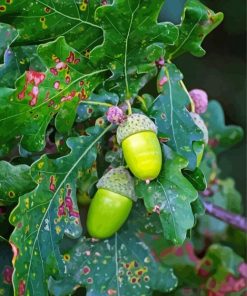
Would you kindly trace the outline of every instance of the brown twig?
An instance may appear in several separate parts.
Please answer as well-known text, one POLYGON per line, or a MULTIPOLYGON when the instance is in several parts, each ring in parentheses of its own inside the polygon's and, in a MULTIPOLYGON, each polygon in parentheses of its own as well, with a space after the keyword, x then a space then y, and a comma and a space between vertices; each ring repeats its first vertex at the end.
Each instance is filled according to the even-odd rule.
POLYGON ((240 215, 235 214, 224 209, 209 202, 205 201, 203 201, 205 209, 207 214, 216 218, 241 230, 247 232, 247 219, 244 217, 240 215))

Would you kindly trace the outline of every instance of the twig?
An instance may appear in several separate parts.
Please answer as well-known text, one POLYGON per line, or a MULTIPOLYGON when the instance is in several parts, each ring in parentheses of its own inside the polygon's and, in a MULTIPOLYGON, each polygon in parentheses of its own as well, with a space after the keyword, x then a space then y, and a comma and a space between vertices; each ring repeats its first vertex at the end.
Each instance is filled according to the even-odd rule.
POLYGON ((232 225, 241 230, 247 232, 247 219, 244 217, 243 216, 232 213, 224 209, 209 202, 203 201, 206 212, 208 214, 218 219, 223 221, 228 224, 232 225))

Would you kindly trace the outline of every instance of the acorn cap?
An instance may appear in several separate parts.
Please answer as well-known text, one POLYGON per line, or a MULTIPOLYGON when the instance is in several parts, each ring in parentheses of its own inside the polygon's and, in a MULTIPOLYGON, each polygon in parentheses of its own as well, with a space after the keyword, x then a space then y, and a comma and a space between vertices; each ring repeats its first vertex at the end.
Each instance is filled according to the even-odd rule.
POLYGON ((108 190, 116 193, 129 198, 133 200, 134 201, 136 201, 136 199, 134 187, 134 183, 133 179, 129 173, 124 167, 120 166, 121 167, 111 169, 111 170, 101 177, 101 178, 96 185, 98 189, 101 188, 106 189, 108 190))
POLYGON ((122 142, 122 141, 129 136, 139 132, 147 131, 151 131, 157 134, 157 128, 153 121, 145 115, 136 113, 130 115, 118 126, 117 131, 117 141, 120 146, 122 142))

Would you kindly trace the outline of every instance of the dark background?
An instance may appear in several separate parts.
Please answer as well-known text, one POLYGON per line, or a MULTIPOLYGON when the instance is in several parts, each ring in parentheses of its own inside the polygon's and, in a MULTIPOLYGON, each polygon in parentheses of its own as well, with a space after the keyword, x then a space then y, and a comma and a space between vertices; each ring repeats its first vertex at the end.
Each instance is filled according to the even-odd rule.
MULTIPOLYGON (((240 125, 246 133, 246 69, 246 2, 242 0, 206 0, 200 1, 217 13, 220 11, 224 13, 224 18, 223 23, 207 36, 203 43, 203 47, 207 52, 205 56, 201 58, 194 57, 189 54, 185 54, 174 61, 184 75, 184 81, 188 89, 201 88, 207 91, 209 98, 217 100, 221 103, 225 113, 227 124, 233 124, 240 125)), ((220 155, 218 162, 221 169, 223 178, 231 176, 236 180, 236 188, 240 191, 245 201, 246 195, 246 134, 242 143, 220 155)), ((160 15, 160 21, 170 21, 179 24, 185 0, 167 0, 163 10, 160 15)))

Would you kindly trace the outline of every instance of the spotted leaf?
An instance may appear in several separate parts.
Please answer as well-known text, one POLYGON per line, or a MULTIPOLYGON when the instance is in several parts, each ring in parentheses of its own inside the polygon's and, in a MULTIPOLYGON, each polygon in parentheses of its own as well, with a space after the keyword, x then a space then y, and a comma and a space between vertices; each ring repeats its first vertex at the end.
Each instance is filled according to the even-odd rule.
POLYGON ((151 295, 153 290, 157 290, 166 292, 174 289, 177 284, 177 280, 171 269, 161 265, 157 259, 152 255, 152 251, 147 241, 144 241, 145 233, 150 233, 156 240, 160 237, 155 235, 155 224, 160 225, 155 216, 148 217, 141 203, 135 206, 130 217, 122 229, 112 237, 106 240, 99 240, 83 238, 69 251, 63 255, 66 259, 66 266, 69 276, 63 278, 58 280, 52 278, 49 283, 51 293, 58 296, 67 295, 80 286, 85 286, 87 289, 87 295, 99 295, 103 296, 118 295, 132 296, 151 295))
POLYGON ((0 164, 0 203, 7 204, 11 204, 18 201, 18 197, 22 195, 27 192, 31 191, 35 186, 35 184, 32 179, 30 173, 30 167, 26 165, 20 165, 14 166, 9 163, 5 161, 1 161, 0 164))
POLYGON ((63 157, 56 159, 50 159, 45 155, 36 161, 31 167, 32 178, 37 182, 37 187, 31 192, 20 197, 18 205, 11 214, 10 222, 16 227, 10 238, 14 251, 14 257, 13 261, 15 270, 13 280, 14 287, 16 295, 21 289, 23 295, 47 295, 47 281, 50 275, 57 276, 66 272, 63 259, 61 258, 58 244, 65 235, 73 238, 77 238, 81 235, 82 231, 76 197, 76 179, 80 171, 83 171, 91 167, 96 158, 97 153, 96 149, 96 145, 109 128, 103 130, 98 127, 90 129, 90 135, 67 139, 67 144, 71 150, 69 154, 63 157))
POLYGON ((193 246, 190 242, 186 242, 183 246, 164 249, 159 252, 160 259, 167 264, 167 266, 173 267, 176 274, 179 278, 179 288, 175 291, 175 295, 189 295, 194 296, 198 295, 198 291, 205 293, 208 295, 244 295, 247 289, 247 265, 241 257, 228 247, 217 244, 212 244, 208 249, 202 259, 197 257, 193 246))
POLYGON ((101 5, 101 0, 85 0, 73 1, 75 0, 60 1, 38 0, 31 2, 27 0, 21 1, 17 1, 9 0, 7 4, 0 5, 0 9, 1 21, 12 25, 16 28, 19 35, 14 45, 24 44, 22 43, 37 44, 44 43, 53 40, 62 35, 65 37, 67 42, 74 48, 84 54, 88 54, 89 50, 102 41, 103 37, 101 28, 94 23, 94 10, 101 5), (81 35, 81 39, 77 37, 81 35))
POLYGON ((12 254, 11 247, 8 242, 8 241, 4 239, 0 236, 0 255, 1 253, 0 260, 0 295, 9 296, 13 295, 12 279, 13 269, 11 261, 12 257, 12 254))
POLYGON ((162 225, 164 236, 166 239, 171 241, 175 244, 182 244, 186 237, 187 230, 192 228, 194 224, 194 215, 190 204, 198 198, 198 194, 191 183, 183 176, 181 170, 187 166, 188 161, 183 158, 173 151, 167 146, 163 145, 163 154, 165 162, 158 178, 148 185, 143 182, 139 182, 137 186, 137 195, 144 200, 145 205, 148 211, 156 213, 159 217, 162 225))
POLYGON ((182 83, 182 74, 176 67, 174 64, 166 64, 164 68, 162 68, 158 77, 158 86, 160 89, 161 93, 153 103, 149 111, 150 116, 154 119, 158 127, 158 132, 160 136, 168 139, 167 144, 170 147, 179 154, 184 157, 189 161, 187 169, 194 170, 197 165, 197 156, 193 149, 193 141, 203 141, 203 133, 195 123, 186 107, 190 104, 190 99, 188 93, 182 83))
POLYGON ((185 4, 184 10, 182 18, 181 24, 177 26, 179 30, 179 35, 174 45, 168 47, 166 53, 166 57, 170 60, 184 53, 188 52, 195 56, 200 57, 205 54, 205 50, 200 46, 206 36, 213 30, 222 22, 223 18, 223 12, 215 13, 204 5, 198 0, 187 0, 185 4))
POLYGON ((38 51, 40 56, 47 66, 47 72, 27 71, 16 83, 16 90, 8 91, 9 97, 4 92, 0 92, 0 129, 1 135, 0 146, 5 145, 14 138, 22 136, 21 145, 26 149, 30 151, 39 151, 43 149, 45 144, 45 133, 48 125, 56 113, 56 124, 57 130, 63 133, 70 130, 76 116, 77 107, 81 100, 87 99, 96 86, 104 79, 105 70, 96 71, 93 67, 88 64, 86 59, 72 48, 67 45, 64 38, 60 37, 56 41, 40 46, 38 51), (11 128, 11 133, 8 132, 11 128))
POLYGON ((127 97, 129 98, 137 93, 156 73, 156 67, 154 61, 164 55, 164 48, 169 44, 173 44, 177 37, 178 31, 176 27, 170 23, 157 23, 157 19, 164 2, 163 0, 150 1, 146 0, 131 0, 127 2, 124 0, 115 0, 113 4, 100 7, 96 10, 95 17, 96 23, 102 25, 104 32, 104 43, 91 51, 90 58, 95 65, 107 66, 113 71, 113 76, 109 83, 108 87, 116 92, 123 98, 127 97))

